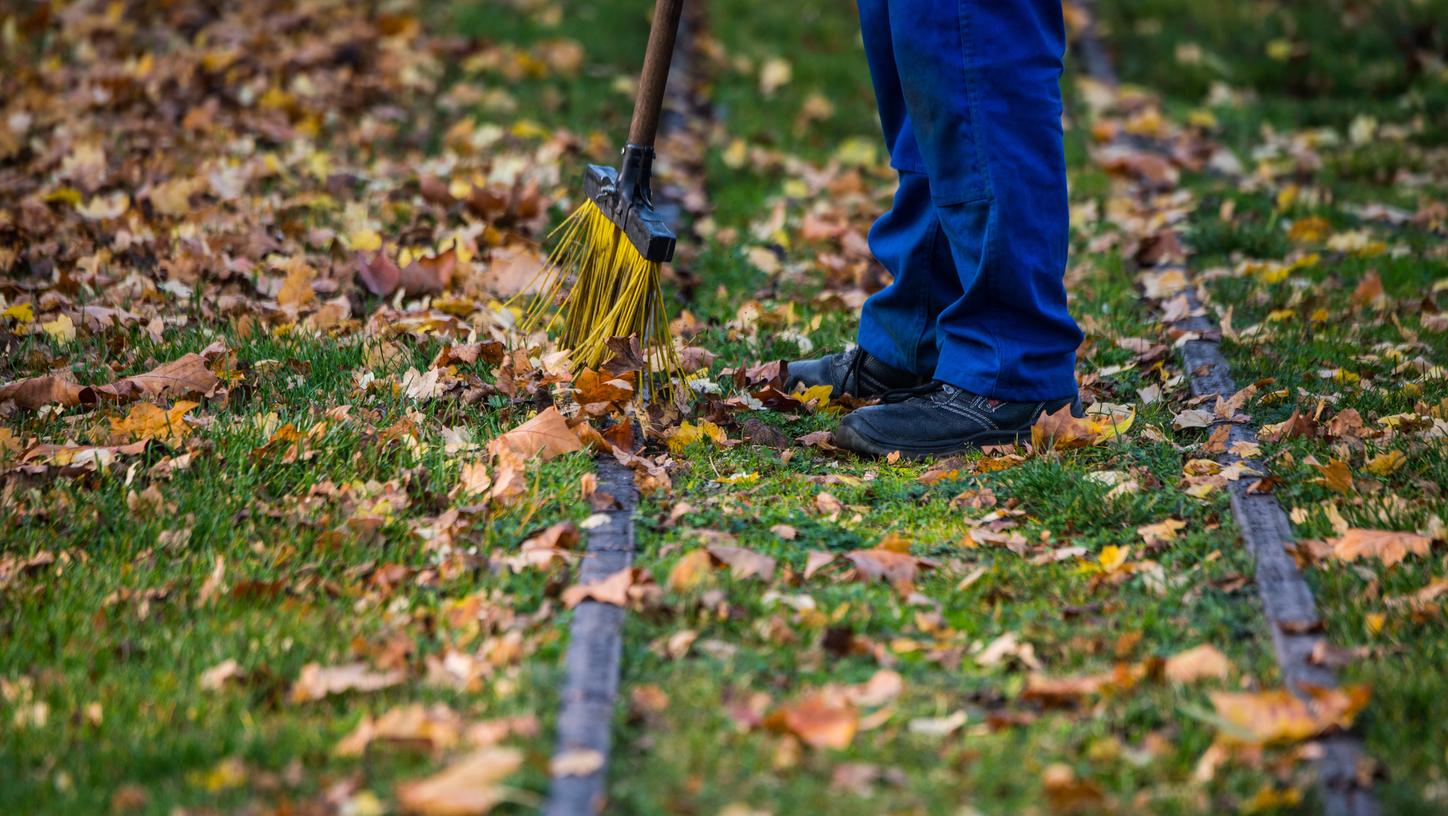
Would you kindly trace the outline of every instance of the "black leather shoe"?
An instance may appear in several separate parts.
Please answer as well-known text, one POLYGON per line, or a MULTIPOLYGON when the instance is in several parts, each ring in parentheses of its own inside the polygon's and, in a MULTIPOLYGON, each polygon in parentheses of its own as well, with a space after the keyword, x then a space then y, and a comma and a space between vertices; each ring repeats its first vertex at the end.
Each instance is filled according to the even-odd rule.
POLYGON ((933 383, 934 387, 924 387, 887 396, 887 402, 858 409, 845 417, 834 434, 835 445, 862 454, 884 456, 896 451, 909 458, 951 455, 982 446, 1030 441, 1032 424, 1044 413, 1052 413, 1069 404, 1075 417, 1084 414, 1078 399, 1029 402, 1007 402, 986 398, 943 383, 933 383))
POLYGON ((833 354, 822 358, 789 362, 785 389, 793 391, 798 384, 810 387, 826 384, 832 386, 832 397, 847 395, 858 398, 874 398, 893 390, 915 388, 931 381, 927 378, 889 366, 857 346, 844 352, 833 354))

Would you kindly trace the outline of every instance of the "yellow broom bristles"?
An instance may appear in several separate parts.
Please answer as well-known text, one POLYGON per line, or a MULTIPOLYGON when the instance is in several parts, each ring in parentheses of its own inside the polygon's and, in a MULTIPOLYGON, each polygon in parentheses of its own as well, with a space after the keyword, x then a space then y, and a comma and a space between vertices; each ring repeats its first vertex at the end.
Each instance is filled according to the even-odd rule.
POLYGON ((582 204, 548 236, 555 244, 540 272, 536 295, 521 323, 527 331, 561 329, 560 345, 569 352, 574 367, 597 368, 609 354, 608 339, 637 335, 646 365, 638 395, 648 398, 673 395, 675 379, 683 376, 671 336, 660 283, 660 263, 647 261, 627 237, 591 199, 582 204), (658 388, 652 382, 654 373, 663 375, 664 383, 658 388))

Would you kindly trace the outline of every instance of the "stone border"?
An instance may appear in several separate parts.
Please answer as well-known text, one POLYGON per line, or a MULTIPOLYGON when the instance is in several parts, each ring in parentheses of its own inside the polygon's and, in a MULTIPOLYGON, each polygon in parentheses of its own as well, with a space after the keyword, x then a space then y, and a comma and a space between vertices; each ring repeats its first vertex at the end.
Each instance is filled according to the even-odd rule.
MULTIPOLYGON (((1254 579, 1271 632, 1276 661, 1287 689, 1306 699, 1311 689, 1336 689, 1340 683, 1334 669, 1312 661, 1312 655, 1328 645, 1310 588, 1289 552, 1294 541, 1291 521, 1273 493, 1249 493, 1252 480, 1242 478, 1228 483, 1232 513, 1255 564, 1254 579)), ((1359 738, 1351 732, 1337 732, 1316 740, 1324 751, 1317 761, 1318 781, 1325 813, 1334 816, 1376 816, 1380 811, 1370 786, 1370 774, 1359 774, 1366 758, 1359 738), (1360 777, 1369 776, 1367 787, 1360 777)), ((1171 324, 1179 331, 1195 333, 1199 337, 1183 344, 1182 357, 1194 396, 1230 398, 1237 390, 1214 329, 1205 316, 1195 315, 1171 324)), ((1259 435, 1252 426, 1234 424, 1228 427, 1227 450, 1217 460, 1228 466, 1239 462, 1263 475, 1269 471, 1263 462, 1230 452, 1235 443, 1257 444, 1259 435)), ((1185 292, 1193 314, 1203 310, 1194 291, 1185 292)))
MULTIPOLYGON (((606 799, 606 783, 611 742, 614 704, 618 690, 622 651, 622 626, 627 610, 613 605, 586 599, 574 609, 565 661, 565 678, 560 700, 555 755, 578 751, 595 751, 604 758, 601 766, 587 774, 554 777, 543 813, 547 816, 580 816, 602 812, 606 799)), ((593 583, 631 566, 635 549, 633 515, 638 496, 632 472, 611 456, 602 455, 597 458, 598 490, 614 496, 620 507, 606 512, 607 522, 590 531, 577 583, 593 583)))
MULTIPOLYGON (((1292 523, 1273 493, 1248 493, 1252 481, 1240 479, 1228 483, 1232 514, 1254 563, 1254 579, 1271 634, 1275 660, 1287 689, 1301 698, 1310 699, 1310 689, 1334 689, 1340 685, 1335 669, 1312 661, 1313 652, 1328 645, 1311 590, 1289 552, 1294 542, 1292 523)), ((1316 763, 1323 813, 1329 816, 1377 816, 1382 812, 1372 789, 1372 760, 1365 755, 1359 735, 1350 731, 1338 731, 1315 740, 1322 752, 1316 763)), ((1189 304, 1188 317, 1171 324, 1174 329, 1197 335, 1183 344, 1182 360, 1194 396, 1230 398, 1238 390, 1220 346, 1219 331, 1205 316, 1193 284, 1185 292, 1189 304)), ((1111 58, 1095 24, 1096 2, 1082 1, 1090 19, 1073 44, 1085 75, 1114 87, 1118 84, 1111 58)), ((1264 475, 1269 471, 1263 462, 1231 453, 1231 447, 1237 442, 1258 443, 1256 428, 1232 423, 1228 430, 1227 449, 1217 460, 1228 466, 1239 462, 1264 475)), ((1193 279, 1189 266, 1164 265, 1153 269, 1178 269, 1190 284, 1193 279)))
MULTIPOLYGON (((622 665, 622 628, 628 610, 587 599, 574 609, 565 661, 565 675, 556 730, 555 757, 571 751, 595 751, 602 757, 602 765, 587 774, 554 776, 543 812, 544 816, 588 816, 603 812, 607 803, 607 782, 614 715, 622 665)), ((611 455, 602 454, 594 458, 599 490, 616 498, 619 507, 606 512, 608 522, 590 531, 577 583, 593 583, 631 566, 636 546, 633 519, 638 497, 633 472, 611 455)), ((707 19, 706 0, 691 0, 685 4, 665 98, 660 129, 661 141, 712 116, 712 111, 699 92, 694 50, 707 19)), ((676 229, 683 230, 687 214, 680 201, 691 193, 686 185, 663 183, 657 188, 657 208, 676 229)))

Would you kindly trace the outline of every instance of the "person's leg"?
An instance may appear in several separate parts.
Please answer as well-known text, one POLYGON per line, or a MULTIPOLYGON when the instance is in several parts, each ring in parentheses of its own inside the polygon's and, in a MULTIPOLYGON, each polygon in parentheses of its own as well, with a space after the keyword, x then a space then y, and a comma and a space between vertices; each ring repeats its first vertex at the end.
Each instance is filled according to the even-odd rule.
POLYGON ((935 319, 937 391, 860 409, 845 417, 834 437, 843 448, 876 455, 896 451, 915 456, 950 454, 972 446, 1020 441, 1040 414, 1076 404, 1075 351, 1082 336, 1067 310, 1063 279, 1068 238, 1067 205, 1059 84, 1065 36, 1059 0, 890 0, 887 6, 894 61, 916 150, 926 171, 933 210, 952 257, 960 294, 935 319))
POLYGON ((893 277, 891 285, 873 295, 862 308, 858 337, 860 347, 891 366, 929 377, 934 373, 938 355, 935 326, 938 313, 960 296, 951 254, 932 203, 930 185, 907 105, 897 61, 896 38, 891 26, 892 0, 858 0, 861 31, 883 131, 892 166, 901 178, 891 209, 875 222, 868 237, 872 252, 893 277))
POLYGON ((868 241, 874 256, 894 276, 891 284, 869 298, 862 308, 857 338, 860 347, 888 365, 929 378, 934 375, 938 362, 939 346, 936 335, 937 320, 942 311, 962 296, 950 244, 932 203, 926 175, 902 170, 891 209, 878 219, 869 232, 868 241))
POLYGON ((935 212, 925 166, 915 140, 895 62, 895 47, 891 34, 888 0, 858 0, 862 36, 876 96, 885 142, 900 180, 892 208, 877 220, 867 237, 873 254, 893 276, 892 284, 869 298, 863 306, 855 349, 813 360, 792 361, 789 365, 789 386, 829 384, 839 393, 866 398, 928 382, 935 373, 938 357, 936 321, 941 311, 961 296, 951 248, 935 212))
POLYGON ((890 36, 913 139, 928 174, 931 196, 959 271, 960 298, 939 314, 935 331, 940 353, 934 378, 976 394, 1007 401, 1050 400, 1075 396, 1075 350, 1083 337, 1068 312, 1063 280, 1068 240, 1068 212, 1059 85, 1065 42, 1060 0, 892 0, 888 3, 890 36))

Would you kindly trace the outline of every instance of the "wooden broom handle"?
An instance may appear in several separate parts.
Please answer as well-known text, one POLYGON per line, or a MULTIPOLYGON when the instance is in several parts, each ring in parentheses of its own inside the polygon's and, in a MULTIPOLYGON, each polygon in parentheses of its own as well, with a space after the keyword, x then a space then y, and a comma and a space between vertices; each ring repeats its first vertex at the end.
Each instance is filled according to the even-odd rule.
POLYGON ((657 134, 664 95, 682 11, 683 0, 657 0, 628 137, 628 143, 652 148, 657 134))

